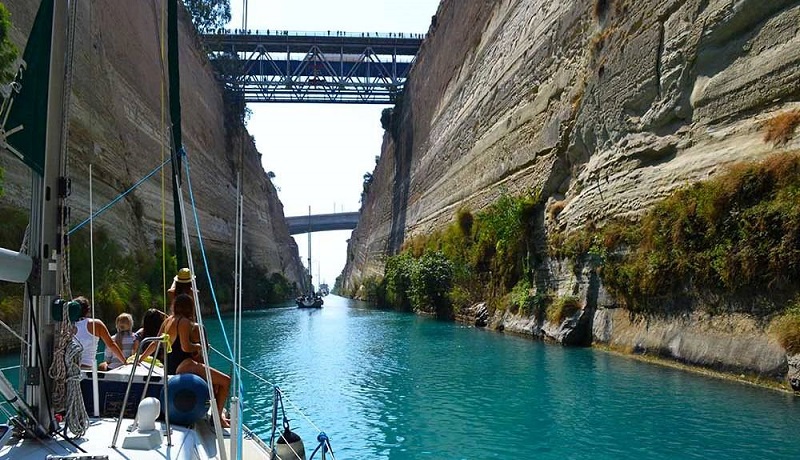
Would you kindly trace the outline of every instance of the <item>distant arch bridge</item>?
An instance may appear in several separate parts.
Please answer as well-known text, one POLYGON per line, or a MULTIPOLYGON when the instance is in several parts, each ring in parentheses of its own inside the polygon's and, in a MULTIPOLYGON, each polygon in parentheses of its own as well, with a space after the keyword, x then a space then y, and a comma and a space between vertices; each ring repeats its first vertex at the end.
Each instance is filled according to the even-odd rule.
POLYGON ((356 228, 359 220, 359 212, 349 212, 347 213, 321 214, 286 217, 286 221, 291 235, 313 232, 341 230, 351 230, 356 228))

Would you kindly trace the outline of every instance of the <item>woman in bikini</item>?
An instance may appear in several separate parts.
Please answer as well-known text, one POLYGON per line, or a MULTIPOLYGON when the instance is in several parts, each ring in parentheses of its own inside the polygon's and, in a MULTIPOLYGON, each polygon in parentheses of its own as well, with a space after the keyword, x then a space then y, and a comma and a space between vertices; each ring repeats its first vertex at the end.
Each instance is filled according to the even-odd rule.
POLYGON ((194 303, 190 295, 180 294, 175 297, 172 306, 173 314, 167 317, 162 327, 162 331, 168 334, 172 345, 171 351, 167 356, 166 370, 168 374, 192 373, 204 379, 206 378, 206 368, 208 368, 222 426, 226 428, 230 426, 228 419, 223 414, 223 408, 229 393, 230 377, 216 369, 194 359, 193 355, 202 353, 202 347, 200 343, 192 342, 193 329, 197 338, 198 338, 194 312, 194 303))

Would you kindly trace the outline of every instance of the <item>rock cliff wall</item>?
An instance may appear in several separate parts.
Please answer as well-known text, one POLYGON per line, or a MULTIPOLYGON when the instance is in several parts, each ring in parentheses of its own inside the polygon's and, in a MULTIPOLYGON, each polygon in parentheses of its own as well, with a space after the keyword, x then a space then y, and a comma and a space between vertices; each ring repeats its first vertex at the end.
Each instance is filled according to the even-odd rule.
MULTIPOLYGON (((344 285, 352 287, 368 276, 382 273, 385 256, 396 252, 407 237, 441 228, 452 221, 458 207, 480 210, 504 192, 541 191, 547 203, 541 217, 546 232, 574 230, 591 220, 638 214, 682 185, 711 177, 731 163, 762 158, 769 153, 800 149, 800 135, 779 146, 764 141, 763 123, 777 114, 800 107, 800 2, 796 0, 642 0, 610 0, 554 2, 543 0, 464 1, 443 0, 414 66, 399 113, 399 131, 385 136, 381 157, 362 210, 362 218, 350 242, 348 262, 343 275, 344 285), (555 203, 561 212, 549 212, 555 203)), ((601 334, 594 339, 636 348, 635 333, 601 334)), ((704 317, 678 321, 664 328, 703 330, 704 317)), ((730 349, 708 356, 703 360, 731 364, 730 349)), ((763 328, 759 333, 771 364, 779 350, 763 336, 763 328)), ((620 323, 622 316, 608 314, 598 321, 620 323)), ((693 354, 684 351, 673 356, 691 361, 693 354)), ((563 284, 576 278, 553 276, 563 284)), ((603 330, 631 329, 628 325, 603 330)))
MULTIPOLYGON (((121 2, 110 0, 78 1, 69 137, 69 174, 72 179, 72 223, 76 224, 88 216, 88 165, 93 164, 93 189, 95 208, 107 203, 159 165, 169 154, 169 115, 166 97, 166 63, 162 62, 160 49, 166 41, 160 31, 167 3, 158 1, 121 2)), ((179 31, 183 139, 191 172, 190 176, 204 243, 210 248, 233 254, 236 199, 236 174, 242 153, 244 194, 244 250, 250 260, 268 272, 281 272, 291 281, 303 281, 303 270, 294 241, 289 235, 277 192, 263 170, 252 138, 226 107, 222 91, 206 58, 185 10, 181 7, 179 31)), ((158 173, 96 220, 95 226, 102 228, 129 250, 158 250, 154 243, 162 238, 162 181, 158 173)), ((6 172, 3 203, 28 208, 31 178, 27 169, 9 154, 0 157, 6 172)), ((37 9, 39 1, 14 0, 5 2, 12 15, 13 37, 22 50, 37 9)), ((167 165, 163 191, 168 243, 174 240, 170 169, 167 165)), ((196 243, 195 225, 187 195, 188 223, 192 237, 196 243)))

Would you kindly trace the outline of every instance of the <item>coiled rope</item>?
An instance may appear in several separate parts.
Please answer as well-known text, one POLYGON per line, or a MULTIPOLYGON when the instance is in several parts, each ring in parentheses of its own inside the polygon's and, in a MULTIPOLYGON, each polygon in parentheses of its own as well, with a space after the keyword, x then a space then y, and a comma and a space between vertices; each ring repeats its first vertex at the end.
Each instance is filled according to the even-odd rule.
POLYGON ((52 362, 48 371, 49 375, 53 380, 53 407, 56 412, 65 410, 66 396, 66 382, 67 378, 66 359, 66 351, 69 345, 73 340, 73 328, 69 320, 67 301, 62 306, 62 320, 59 325, 56 337, 56 343, 54 349, 52 362))
POLYGON ((67 429, 77 437, 83 436, 88 428, 89 424, 88 416, 81 393, 80 384, 81 378, 80 361, 83 349, 80 343, 76 340, 71 340, 66 350, 67 376, 66 382, 67 396, 67 403, 65 420, 67 429))

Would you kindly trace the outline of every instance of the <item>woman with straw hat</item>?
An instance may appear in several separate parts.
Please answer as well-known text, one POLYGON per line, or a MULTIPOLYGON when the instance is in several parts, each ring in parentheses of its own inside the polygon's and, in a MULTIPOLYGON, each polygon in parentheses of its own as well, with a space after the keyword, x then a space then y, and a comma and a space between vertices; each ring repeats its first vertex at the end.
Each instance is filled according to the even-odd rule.
POLYGON ((171 287, 167 290, 169 304, 172 305, 174 299, 177 295, 184 294, 188 295, 194 299, 195 297, 192 287, 192 283, 195 277, 188 268, 181 268, 173 280, 171 287))

